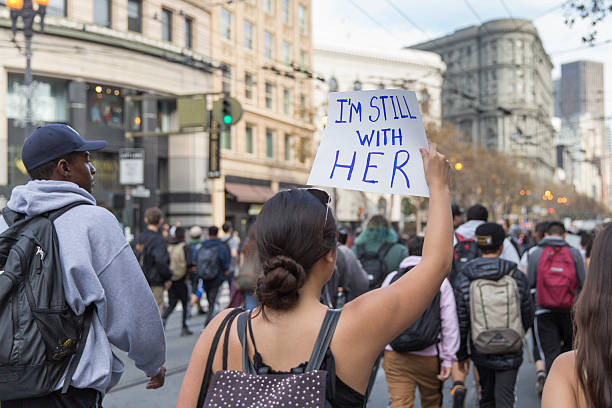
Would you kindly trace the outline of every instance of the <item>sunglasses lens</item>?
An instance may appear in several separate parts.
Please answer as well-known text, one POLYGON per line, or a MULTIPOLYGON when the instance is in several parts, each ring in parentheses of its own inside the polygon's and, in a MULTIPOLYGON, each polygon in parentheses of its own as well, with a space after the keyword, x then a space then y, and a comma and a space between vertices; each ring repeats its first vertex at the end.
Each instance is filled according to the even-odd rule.
POLYGON ((327 205, 330 201, 330 197, 329 197, 328 193, 323 190, 311 188, 306 190, 316 197, 323 205, 327 205))

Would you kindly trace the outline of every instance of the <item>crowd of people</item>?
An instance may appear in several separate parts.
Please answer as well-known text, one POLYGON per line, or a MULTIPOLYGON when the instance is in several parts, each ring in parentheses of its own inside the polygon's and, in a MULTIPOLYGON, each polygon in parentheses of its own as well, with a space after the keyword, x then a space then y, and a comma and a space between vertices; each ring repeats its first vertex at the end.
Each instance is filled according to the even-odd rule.
POLYGON ((417 388, 423 407, 440 407, 444 397, 451 397, 454 407, 465 407, 466 382, 471 366, 480 407, 515 407, 518 369, 523 363, 525 338, 531 338, 537 392, 544 407, 612 407, 610 308, 612 301, 612 281, 608 272, 612 261, 612 226, 604 226, 597 234, 581 233, 578 248, 569 244, 564 223, 552 220, 536 224, 533 232, 502 219, 490 223, 487 208, 477 203, 465 211, 450 202, 449 164, 433 145, 421 151, 430 193, 429 214, 425 237, 400 235, 383 215, 374 215, 354 237, 348 227, 337 225, 326 191, 311 188, 281 191, 268 200, 242 242, 229 223, 211 227, 166 225, 160 208, 149 208, 145 213, 146 229, 129 245, 114 215, 97 205, 92 193, 95 171, 88 153, 105 147, 104 141, 86 141, 66 125, 47 125, 36 130, 23 144, 22 159, 32 181, 15 188, 0 220, 0 369, 1 407, 101 407, 104 395, 118 383, 124 365, 112 352, 111 345, 123 350, 150 379, 145 387, 155 389, 165 385, 165 324, 180 301, 182 309, 182 337, 194 334, 188 320, 192 310, 207 316, 181 386, 177 407, 357 407, 366 405, 380 365, 385 372, 391 408, 413 407, 417 388), (229 305, 218 305, 219 290, 225 283, 230 287, 229 305), (443 396, 442 386, 449 378, 452 383, 450 396, 443 396))

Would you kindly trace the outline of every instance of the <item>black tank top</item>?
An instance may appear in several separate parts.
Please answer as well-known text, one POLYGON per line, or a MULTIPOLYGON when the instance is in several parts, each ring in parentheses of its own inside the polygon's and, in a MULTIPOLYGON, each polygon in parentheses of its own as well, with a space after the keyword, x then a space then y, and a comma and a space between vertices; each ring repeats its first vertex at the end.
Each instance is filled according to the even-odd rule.
MULTIPOLYGON (((335 361, 331 351, 328 347, 324 360, 320 369, 327 371, 326 396, 327 400, 331 403, 333 408, 353 408, 365 406, 365 396, 344 383, 340 378, 336 376, 335 361)), ((273 370, 272 368, 264 363, 260 354, 257 349, 252 329, 251 320, 249 314, 248 325, 248 329, 251 340, 254 347, 253 366, 259 372, 263 374, 303 374, 308 362, 305 362, 287 372, 273 370)))

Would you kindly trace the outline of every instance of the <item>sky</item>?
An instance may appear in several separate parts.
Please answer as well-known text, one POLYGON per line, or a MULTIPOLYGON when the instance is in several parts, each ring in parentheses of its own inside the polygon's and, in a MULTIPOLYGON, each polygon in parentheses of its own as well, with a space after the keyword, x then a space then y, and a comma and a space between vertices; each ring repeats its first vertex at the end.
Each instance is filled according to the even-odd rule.
POLYGON ((572 29, 564 23, 567 9, 564 5, 568 1, 556 0, 429 0, 425 1, 405 0, 313 0, 313 33, 315 45, 349 45, 366 49, 398 50, 403 47, 436 38, 453 32, 458 29, 494 19, 512 17, 529 19, 534 22, 546 50, 553 62, 553 79, 560 78, 560 66, 564 63, 585 59, 604 63, 605 102, 607 115, 612 115, 612 16, 597 26, 598 32, 595 44, 602 43, 598 46, 590 47, 582 42, 582 36, 590 32, 589 22, 578 19, 572 29))

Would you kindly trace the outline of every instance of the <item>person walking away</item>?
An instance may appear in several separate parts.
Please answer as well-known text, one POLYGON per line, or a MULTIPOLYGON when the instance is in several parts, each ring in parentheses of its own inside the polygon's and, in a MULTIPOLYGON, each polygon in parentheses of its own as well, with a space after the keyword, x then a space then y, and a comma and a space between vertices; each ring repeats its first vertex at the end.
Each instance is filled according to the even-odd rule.
POLYGON ((225 222, 222 227, 223 235, 220 239, 229 249, 231 260, 230 266, 224 278, 224 282, 227 282, 229 290, 231 290, 232 285, 234 277, 237 271, 239 242, 233 235, 234 230, 232 226, 229 222, 225 222))
MULTIPOLYGON (((391 401, 390 408, 413 408, 415 401, 415 391, 418 386, 421 397, 421 407, 426 408, 441 407, 443 398, 441 393, 443 382, 450 376, 452 364, 456 359, 456 353, 459 347, 459 331, 455 299, 452 287, 448 280, 444 280, 438 293, 421 317, 399 336, 386 346, 382 365, 385 372, 391 401)), ((408 271, 420 263, 422 258, 423 238, 413 235, 406 241, 410 255, 401 262, 399 271, 394 271, 387 276, 382 286, 384 288, 396 281, 408 271)))
POLYGON ((527 275, 530 287, 536 290, 536 309, 534 326, 539 354, 544 363, 548 374, 556 357, 562 353, 573 349, 573 334, 572 309, 576 299, 582 288, 585 277, 585 271, 583 259, 579 250, 568 245, 564 239, 566 232, 564 224, 558 221, 553 221, 548 224, 547 235, 528 257, 528 266, 527 275))
POLYGON ((149 284, 159 309, 160 316, 164 306, 164 290, 170 287, 171 283, 172 272, 169 265, 170 261, 168 254, 166 240, 160 231, 163 221, 161 210, 155 206, 146 210, 144 219, 147 226, 145 230, 135 239, 135 250, 138 257, 144 274, 149 284))
POLYGON ((104 396, 117 384, 123 371, 123 363, 114 355, 111 345, 129 353, 137 368, 150 378, 146 388, 158 388, 164 385, 166 344, 161 320, 152 295, 136 259, 115 217, 104 208, 97 206, 93 193, 95 169, 91 163, 89 152, 105 148, 105 141, 86 141, 73 129, 63 124, 50 124, 38 128, 24 141, 21 158, 31 180, 27 184, 15 187, 0 219, 0 370, 0 401, 3 408, 100 407, 104 396), (136 323, 146 321, 146 325, 136 323))
POLYGON ((515 230, 516 232, 518 228, 518 235, 520 235, 521 231, 520 227, 518 225, 510 227, 510 223, 508 219, 501 218, 496 222, 502 227, 507 238, 505 242, 511 244, 519 258, 520 259, 522 255, 521 247, 518 241, 519 237, 515 235, 515 230))
POLYGON ((175 239, 168 245, 168 250, 170 261, 170 269, 172 270, 171 285, 168 290, 169 298, 169 304, 162 314, 162 319, 165 325, 168 318, 174 310, 179 300, 182 306, 182 327, 181 336, 188 336, 193 334, 189 329, 187 322, 189 304, 188 295, 187 279, 193 267, 191 248, 185 241, 185 229, 180 226, 176 226, 174 233, 175 239))
MULTIPOLYGON (((531 329, 532 336, 532 351, 535 364, 536 374, 536 391, 539 398, 541 398, 546 378, 546 368, 537 345, 537 341, 534 328, 531 329)), ((547 234, 549 222, 545 221, 535 225, 534 236, 535 241, 534 245, 527 249, 524 253, 519 264, 519 268, 523 273, 527 274, 528 264, 528 259, 537 249, 539 244, 547 234)), ((535 289, 531 289, 532 300, 535 305, 535 289)))
POLYGON ((398 243, 398 235, 391 227, 387 219, 382 215, 374 215, 368 222, 364 231, 356 237, 353 249, 354 252, 368 276, 369 282, 369 289, 374 289, 380 287, 384 279, 391 271, 398 270, 400 262, 409 255, 406 247, 398 243))
POLYGON ((203 242, 198 250, 196 264, 196 272, 199 278, 202 279, 208 302, 208 312, 205 326, 211 321, 215 314, 215 304, 219 289, 230 267, 231 259, 230 251, 227 245, 219 239, 218 235, 219 229, 215 225, 208 228, 209 238, 203 242))
POLYGON ((612 381, 609 368, 612 364, 612 358, 609 352, 612 348, 612 320, 610 314, 610 301, 612 297, 612 224, 608 224, 605 228, 597 234, 593 243, 592 256, 586 281, 575 305, 574 319, 576 326, 575 350, 566 352, 556 358, 551 368, 544 390, 542 401, 542 408, 571 408, 608 407, 612 406, 612 381))
POLYGON ((247 310, 253 310, 258 304, 254 294, 257 286, 257 281, 262 274, 262 269, 257 250, 256 237, 256 226, 254 224, 249 227, 247 238, 242 247, 239 263, 238 274, 234 280, 234 287, 242 293, 244 300, 244 305, 247 310))
POLYGON ((504 229, 496 223, 485 223, 476 228, 476 241, 483 256, 468 263, 455 282, 455 293, 459 323, 461 343, 457 356, 459 367, 467 374, 470 357, 478 370, 481 389, 480 408, 514 408, 516 399, 515 388, 518 370, 522 363, 524 333, 532 326, 534 309, 526 276, 518 270, 517 264, 501 259, 505 237, 504 229))
POLYGON ((250 406, 260 405, 273 398, 288 405, 321 407, 325 404, 334 408, 357 407, 365 406, 365 393, 373 364, 383 348, 421 315, 439 289, 450 268, 452 253, 452 224, 448 183, 450 169, 445 157, 437 153, 435 145, 430 145, 429 152, 421 148, 426 178, 430 192, 428 225, 422 261, 391 286, 372 291, 349 302, 339 311, 331 311, 319 301, 322 288, 333 272, 337 249, 337 230, 335 217, 329 209, 330 197, 325 191, 316 189, 296 189, 279 192, 265 203, 257 218, 257 246, 262 264, 263 276, 258 282, 257 295, 260 305, 250 313, 235 309, 223 311, 204 330, 194 349, 178 398, 177 407, 184 408, 221 406, 232 407, 236 406, 226 395, 250 406), (288 383, 282 374, 291 372, 292 381, 288 383), (269 386, 272 391, 263 395, 261 391, 269 386), (306 386, 315 392, 304 392, 306 386), (288 385, 278 389, 281 382, 288 385), (269 375, 253 377, 265 373, 269 375))
POLYGON ((453 225, 454 229, 457 229, 462 223, 463 225, 463 217, 464 211, 459 205, 455 204, 454 203, 451 207, 453 218, 453 225))
POLYGON ((202 241, 201 237, 203 232, 201 227, 196 225, 191 227, 189 230, 189 236, 187 242, 191 249, 193 267, 190 276, 191 301, 190 302, 191 306, 197 305, 197 315, 203 315, 207 313, 207 311, 203 309, 200 302, 202 294, 204 293, 203 287, 196 271, 197 252, 201 245, 202 241))

